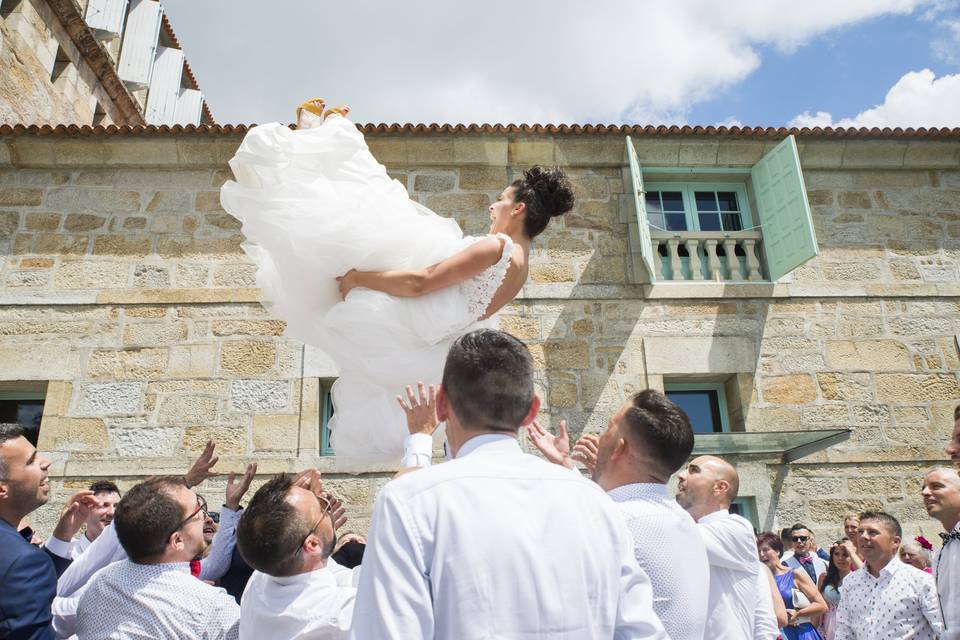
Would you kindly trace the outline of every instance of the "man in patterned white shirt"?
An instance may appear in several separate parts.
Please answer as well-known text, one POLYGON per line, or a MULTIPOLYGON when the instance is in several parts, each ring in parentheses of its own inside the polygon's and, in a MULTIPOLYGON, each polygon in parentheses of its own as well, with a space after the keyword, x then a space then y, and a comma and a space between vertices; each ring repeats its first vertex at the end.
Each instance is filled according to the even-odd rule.
POLYGON ((865 512, 860 515, 858 534, 865 563, 861 568, 849 574, 842 583, 842 595, 836 621, 835 640, 937 640, 943 626, 933 576, 902 562, 897 558, 902 532, 899 522, 892 516, 883 512, 865 512))
MULTIPOLYGON (((693 448, 694 436, 686 413, 660 391, 646 389, 636 394, 609 420, 607 428, 598 439, 581 439, 576 450, 592 473, 594 479, 618 505, 633 535, 634 553, 638 563, 650 577, 653 588, 654 609, 672 640, 702 640, 705 634, 710 578, 706 550, 696 524, 688 513, 668 494, 666 485, 671 475, 683 465, 693 448)), ((535 423, 527 429, 532 441, 550 461, 574 469, 564 424, 558 437, 553 437, 535 423)))
POLYGON ((117 506, 114 522, 117 536, 129 559, 113 563, 96 573, 79 601, 76 633, 79 640, 159 638, 176 638, 237 639, 239 623, 239 606, 223 589, 215 588, 192 576, 190 562, 204 551, 203 524, 207 507, 182 481, 170 478, 158 478, 146 481, 130 489, 117 506))
POLYGON ((957 466, 960 467, 960 404, 955 408, 954 415, 954 427, 951 440, 946 448, 946 452, 957 466))
POLYGON ((928 514, 942 524, 945 533, 940 533, 944 543, 933 562, 935 579, 941 611, 946 626, 940 640, 960 640, 960 477, 956 468, 939 467, 929 471, 924 477, 922 495, 928 514))

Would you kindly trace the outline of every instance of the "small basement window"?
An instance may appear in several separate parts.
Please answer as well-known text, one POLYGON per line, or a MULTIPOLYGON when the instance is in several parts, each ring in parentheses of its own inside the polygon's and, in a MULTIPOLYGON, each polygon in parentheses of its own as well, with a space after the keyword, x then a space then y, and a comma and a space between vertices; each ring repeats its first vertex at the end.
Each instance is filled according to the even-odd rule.
POLYGON ((694 433, 725 433, 730 431, 724 387, 723 383, 674 383, 666 382, 664 386, 666 396, 686 412, 690 420, 694 433))
POLYGON ((334 413, 331 392, 332 381, 331 383, 322 384, 320 388, 321 412, 321 440, 320 455, 325 456, 333 456, 334 452, 331 446, 331 432, 329 427, 329 423, 334 413))
POLYGON ((40 427, 42 419, 46 393, 45 383, 20 383, 0 382, 0 423, 17 423, 25 429, 25 436, 35 447, 38 442, 40 427))

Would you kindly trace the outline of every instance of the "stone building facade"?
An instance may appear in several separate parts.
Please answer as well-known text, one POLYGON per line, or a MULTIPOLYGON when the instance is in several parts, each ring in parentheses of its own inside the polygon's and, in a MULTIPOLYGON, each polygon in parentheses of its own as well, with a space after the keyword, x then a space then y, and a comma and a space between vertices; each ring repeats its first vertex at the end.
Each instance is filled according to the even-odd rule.
MULTIPOLYGON (((778 281, 651 281, 637 257, 635 204, 623 133, 631 133, 638 158, 644 166, 691 168, 707 173, 753 166, 785 137, 787 130, 368 127, 364 129, 372 151, 417 201, 458 220, 469 234, 486 231, 488 204, 522 168, 538 163, 561 165, 576 184, 577 207, 533 243, 529 283, 500 316, 501 327, 526 341, 534 355, 546 422, 566 419, 574 433, 600 430, 628 394, 643 388, 707 382, 723 390, 729 431, 697 449, 724 452, 736 462, 757 528, 770 529, 804 520, 827 542, 837 537, 843 513, 879 507, 901 518, 909 534, 937 532, 919 500, 921 470, 943 459, 960 390, 957 336, 960 332, 960 136, 957 132, 795 131, 819 254, 778 281), (729 441, 827 429, 850 429, 848 439, 792 460, 783 446, 728 448, 729 441)), ((252 266, 241 250, 240 224, 220 208, 218 187, 231 176, 226 164, 245 133, 242 127, 202 127, 198 130, 123 129, 114 133, 0 126, 0 391, 44 399, 38 446, 55 460, 51 473, 56 499, 36 517, 42 530, 70 491, 103 477, 127 486, 150 474, 182 472, 210 437, 218 443, 224 472, 258 460, 261 483, 269 474, 317 465, 350 509, 352 529, 365 531, 374 496, 394 471, 384 466, 360 475, 338 474, 335 456, 323 455, 324 389, 337 374, 323 354, 283 337, 284 325, 261 306, 252 266)), ((224 489, 222 478, 202 490, 215 502, 224 489)))

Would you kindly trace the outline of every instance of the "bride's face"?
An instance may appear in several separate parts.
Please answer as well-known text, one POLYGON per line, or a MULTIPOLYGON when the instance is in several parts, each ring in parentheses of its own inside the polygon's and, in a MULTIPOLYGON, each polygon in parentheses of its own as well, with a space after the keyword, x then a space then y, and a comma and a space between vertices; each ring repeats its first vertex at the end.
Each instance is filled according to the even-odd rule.
POLYGON ((490 233, 509 232, 521 219, 522 211, 522 207, 514 201, 514 187, 508 186, 497 198, 495 202, 490 205, 489 209, 491 222, 490 233))

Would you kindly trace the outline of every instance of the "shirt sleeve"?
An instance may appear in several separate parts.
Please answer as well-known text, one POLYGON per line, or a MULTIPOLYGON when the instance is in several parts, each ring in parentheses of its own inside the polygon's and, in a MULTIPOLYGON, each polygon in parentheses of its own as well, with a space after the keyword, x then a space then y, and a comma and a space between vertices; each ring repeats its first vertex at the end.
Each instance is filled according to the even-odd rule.
POLYGON ((944 621, 941 612, 939 599, 932 576, 928 576, 923 581, 920 593, 920 606, 922 615, 927 621, 932 629, 939 634, 943 633, 944 627, 944 621))
POLYGON ((235 599, 222 589, 214 588, 215 592, 207 601, 207 605, 210 615, 210 620, 215 622, 212 628, 223 631, 219 634, 207 636, 212 640, 235 640, 239 639, 240 608, 235 599))
POLYGON ((43 546, 47 550, 51 553, 63 558, 68 559, 72 559, 71 549, 72 541, 64 541, 52 536, 47 539, 43 546))
POLYGON ((416 433, 407 435, 404 441, 404 453, 401 462, 401 467, 427 467, 431 466, 432 456, 433 440, 431 436, 423 433, 416 433))
POLYGON ((80 589, 74 596, 68 597, 55 597, 52 606, 53 628, 58 638, 69 638, 77 633, 77 613, 80 597, 85 589, 80 589))
POLYGON ((723 518, 704 523, 699 523, 698 528, 704 541, 710 565, 741 571, 748 570, 747 566, 755 569, 758 557, 753 535, 744 535, 744 531, 738 522, 730 518, 723 518))
POLYGON ((220 525, 212 540, 209 554, 201 560, 200 580, 218 581, 229 570, 233 551, 236 545, 236 529, 242 512, 242 508, 235 511, 224 506, 221 512, 220 525))
POLYGON ((852 582, 845 579, 842 586, 845 590, 838 606, 835 629, 834 640, 855 640, 854 629, 851 618, 851 608, 850 601, 855 595, 852 582))
POLYGON ((61 575, 58 582, 57 595, 65 597, 73 595, 82 586, 99 570, 115 561, 126 559, 127 555, 120 544, 112 523, 102 530, 102 533, 90 545, 84 553, 72 563, 68 569, 61 575))
POLYGON ((754 615, 754 640, 776 640, 780 634, 776 618, 770 585, 765 567, 758 570, 757 591, 757 600, 754 615))
POLYGON ((434 637, 434 623, 431 587, 425 569, 422 549, 405 507, 387 484, 377 497, 368 537, 352 621, 351 638, 357 640, 380 638, 428 639, 434 637))

